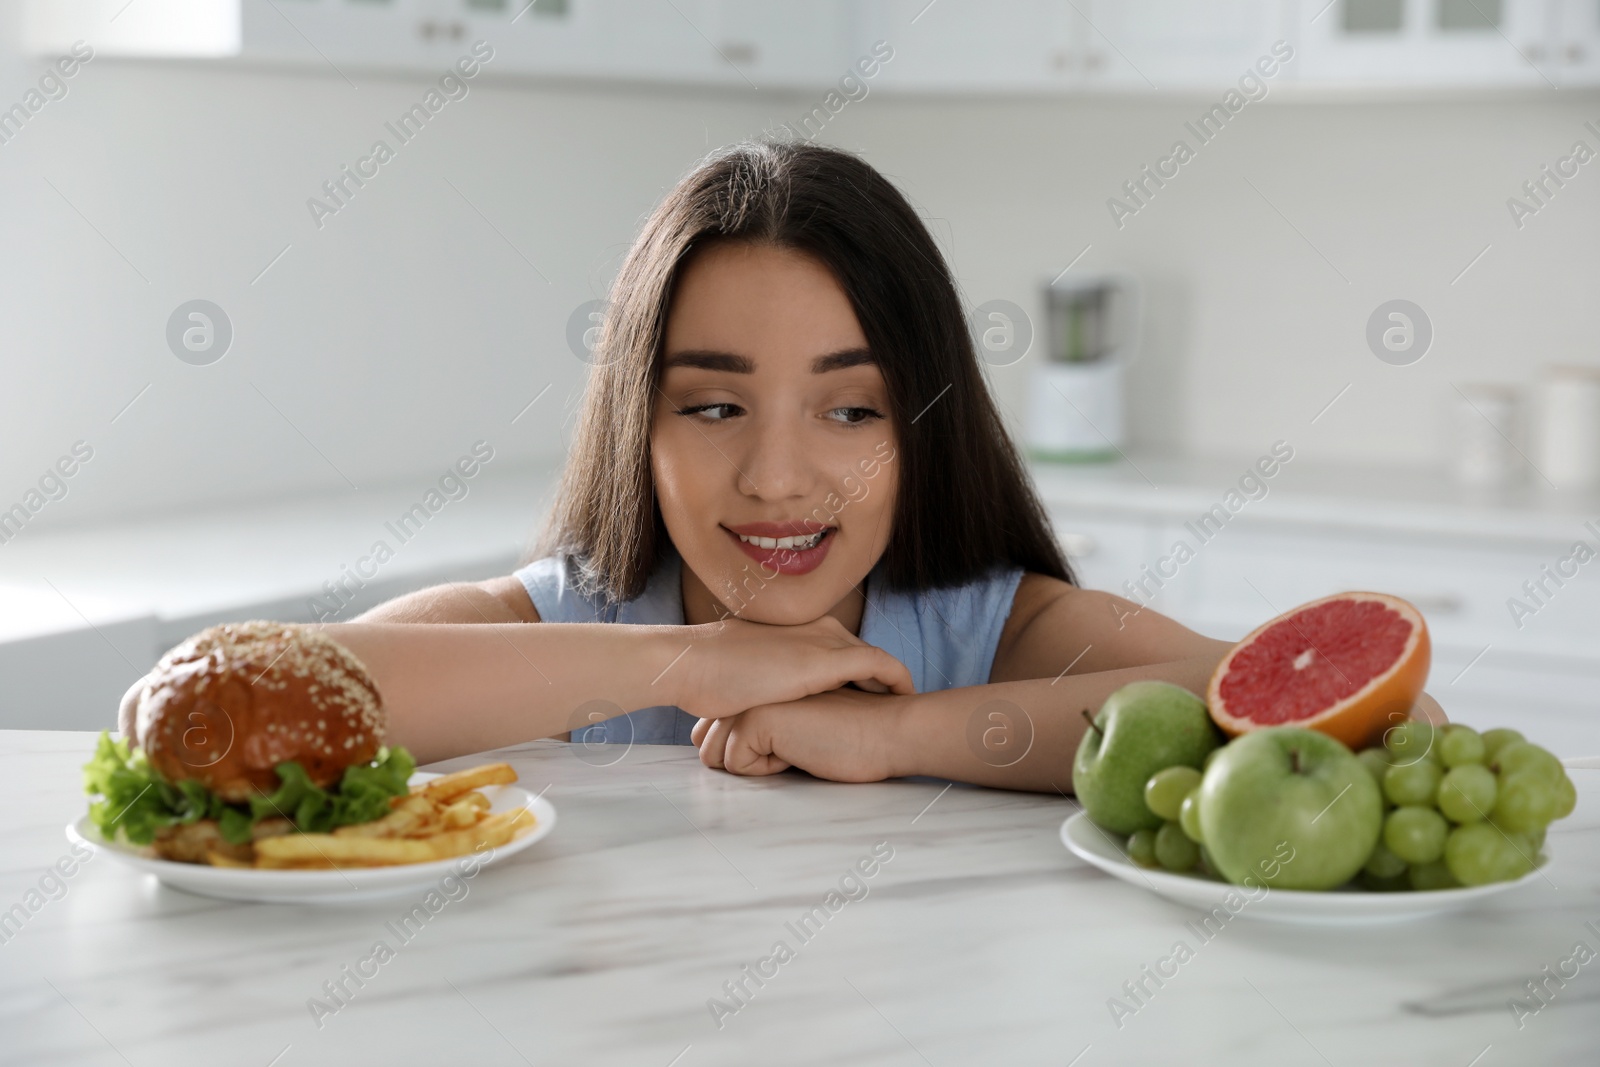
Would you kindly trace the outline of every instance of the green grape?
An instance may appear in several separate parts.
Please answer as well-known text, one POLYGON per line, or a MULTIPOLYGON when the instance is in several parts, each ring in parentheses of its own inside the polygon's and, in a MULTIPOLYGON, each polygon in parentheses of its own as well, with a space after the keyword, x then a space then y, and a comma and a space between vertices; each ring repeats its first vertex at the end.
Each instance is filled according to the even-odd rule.
POLYGON ((1157 867, 1155 848, 1156 832, 1148 828, 1137 831, 1129 837, 1127 844, 1127 853, 1130 860, 1143 867, 1157 867))
POLYGON ((1560 803, 1557 787, 1538 771, 1525 771, 1501 776, 1497 798, 1492 812, 1495 822, 1505 830, 1517 832, 1530 832, 1546 826, 1554 818, 1560 803))
POLYGON ((1200 771, 1188 766, 1178 765, 1163 769, 1151 776, 1144 789, 1145 802, 1152 812, 1164 820, 1172 821, 1178 819, 1183 799, 1199 786, 1202 776, 1200 771))
POLYGON ((1445 848, 1445 862, 1451 874, 1463 885, 1472 886, 1515 880, 1532 870, 1535 852, 1527 838, 1518 839, 1521 835, 1506 835, 1497 827, 1485 821, 1457 828, 1451 834, 1445 848))
POLYGON ((1387 892, 1406 891, 1412 888, 1408 875, 1408 868, 1402 865, 1400 874, 1382 879, 1365 870, 1360 876, 1361 885, 1367 890, 1377 892, 1387 892))
POLYGON ((1408 763, 1418 761, 1427 757, 1433 746, 1433 731, 1430 723, 1420 720, 1406 720, 1385 732, 1384 743, 1396 763, 1408 763))
POLYGON ((1441 768, 1430 760, 1419 760, 1409 763, 1397 763, 1384 772, 1383 793, 1388 800, 1398 806, 1431 805, 1442 776, 1441 768))
POLYGON ((1203 842, 1200 823, 1200 810, 1199 806, 1200 792, 1196 789, 1186 796, 1180 807, 1179 824, 1187 836, 1198 844, 1203 842))
POLYGON ((1452 725, 1446 727, 1438 740, 1437 748, 1441 762, 1448 768, 1483 763, 1485 756, 1485 746, 1481 736, 1469 727, 1461 725, 1452 725))
POLYGON ((1488 768, 1478 764, 1469 764, 1453 768, 1442 777, 1434 799, 1440 811, 1454 823, 1465 824, 1487 818, 1495 806, 1498 790, 1495 776, 1488 768))
POLYGON ((1202 765, 1202 770, 1208 770, 1213 762, 1222 752, 1226 745, 1215 748, 1209 752, 1204 759, 1202 765))
POLYGON ((1443 816, 1430 807, 1403 806, 1388 814, 1383 825, 1382 842, 1396 855, 1413 865, 1429 863, 1441 857, 1449 832, 1449 826, 1443 816))
POLYGON ((1461 884, 1451 872, 1442 858, 1429 863, 1412 866, 1409 870, 1409 880, 1413 890, 1428 891, 1458 888, 1461 884))
POLYGON ((1381 789, 1385 773, 1390 765, 1390 757, 1387 749, 1380 747, 1376 747, 1363 750, 1357 754, 1357 758, 1373 777, 1381 789))
POLYGON ((1565 773, 1559 759, 1553 754, 1539 746, 1524 741, 1507 744, 1497 751, 1492 769, 1496 770, 1503 778, 1532 770, 1552 778, 1565 773))
POLYGON ((1521 733, 1513 729, 1505 728, 1495 728, 1484 732, 1481 736, 1485 747, 1485 762, 1491 762, 1500 748, 1508 743, 1526 740, 1521 733))
POLYGON ((1574 784, 1570 778, 1563 774, 1556 787, 1557 797, 1557 803, 1552 821, 1566 818, 1574 811, 1576 804, 1576 792, 1574 784))
POLYGON ((1408 866, 1407 861, 1399 857, 1380 840, 1375 846, 1364 867, 1364 871, 1374 878, 1382 880, 1395 878, 1405 873, 1408 866))
POLYGON ((1200 857, 1199 846, 1187 836, 1176 822, 1168 821, 1154 833, 1154 855, 1160 866, 1170 871, 1179 872, 1193 870, 1200 857))
POLYGON ((1203 844, 1200 847, 1200 867, 1207 872, 1215 876, 1221 877, 1214 859, 1203 844))

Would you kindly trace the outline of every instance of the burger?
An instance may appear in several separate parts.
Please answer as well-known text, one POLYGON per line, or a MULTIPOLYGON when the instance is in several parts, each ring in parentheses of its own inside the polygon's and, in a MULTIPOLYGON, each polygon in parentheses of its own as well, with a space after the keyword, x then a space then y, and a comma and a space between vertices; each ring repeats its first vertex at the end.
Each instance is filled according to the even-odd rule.
POLYGON ((86 791, 101 798, 91 804, 91 818, 104 837, 152 847, 163 858, 196 863, 250 863, 253 840, 297 831, 326 833, 337 827, 373 821, 389 813, 391 798, 407 794, 415 762, 403 748, 385 746, 387 721, 377 687, 359 659, 317 629, 277 623, 249 622, 209 627, 169 651, 144 680, 135 708, 137 746, 103 733, 85 773, 86 791))

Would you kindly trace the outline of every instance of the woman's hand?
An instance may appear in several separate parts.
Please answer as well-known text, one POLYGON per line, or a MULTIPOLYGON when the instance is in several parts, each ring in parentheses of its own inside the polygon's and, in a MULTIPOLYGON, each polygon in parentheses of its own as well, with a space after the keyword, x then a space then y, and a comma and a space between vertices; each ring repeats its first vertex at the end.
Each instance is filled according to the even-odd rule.
POLYGON ((906 697, 842 688, 785 703, 762 705, 735 716, 715 719, 702 718, 691 733, 704 764, 740 775, 771 775, 793 766, 819 777, 842 782, 870 782, 892 777, 892 736, 906 697))
POLYGON ((759 624, 737 619, 685 628, 686 650, 670 671, 680 672, 675 683, 669 672, 666 678, 677 706, 704 719, 718 719, 764 705, 784 704, 853 684, 868 692, 912 695, 916 691, 908 668, 892 655, 861 640, 831 616, 824 616, 812 622, 793 626, 759 624))
POLYGON ((121 699, 118 716, 118 730, 122 739, 128 743, 130 747, 139 747, 139 739, 136 732, 137 728, 136 717, 139 700, 149 676, 147 675, 137 680, 125 693, 121 699))
POLYGON ((1421 693, 1412 708, 1412 717, 1440 726, 1448 722, 1448 718, 1437 701, 1426 693, 1421 693))

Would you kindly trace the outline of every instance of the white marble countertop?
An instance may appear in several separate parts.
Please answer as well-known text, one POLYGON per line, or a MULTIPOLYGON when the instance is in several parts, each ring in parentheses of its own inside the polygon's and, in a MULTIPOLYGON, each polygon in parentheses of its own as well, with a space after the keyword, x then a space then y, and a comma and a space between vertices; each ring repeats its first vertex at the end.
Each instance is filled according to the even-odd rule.
MULTIPOLYGON (((1580 943, 1599 948, 1600 864, 1600 771, 1574 771, 1583 798, 1577 814, 1551 835, 1549 877, 1467 914, 1372 929, 1316 929, 1237 920, 1206 944, 1119 1030, 1106 1002, 1183 937, 1196 914, 1101 874, 1067 854, 1056 837, 1069 800, 911 780, 862 786, 825 783, 797 774, 743 780, 702 768, 688 748, 636 747, 614 766, 592 766, 559 742, 534 742, 502 753, 560 809, 551 838, 482 873, 319 1029, 306 1002, 368 951, 413 898, 334 907, 236 905, 172 892, 103 858, 87 863, 0 948, 0 1064, 90 1065, 615 1064, 674 1067, 720 1064, 1230 1064, 1540 1065, 1593 1063, 1600 1043, 1600 959, 1592 960, 1519 1030, 1506 1002, 1580 943), (735 1014, 716 1027, 706 1003, 789 934, 786 928, 883 841, 894 857, 735 1014)), ((68 849, 61 828, 85 810, 77 771, 93 744, 89 733, 1 732, 0 907, 11 908, 68 849)))
MULTIPOLYGON (((1583 524, 1600 518, 1600 492, 1556 490, 1533 476, 1503 488, 1470 488, 1455 483, 1447 472, 1414 467, 1331 464, 1297 456, 1265 481, 1266 496, 1251 500, 1237 515, 1248 523, 1272 522, 1430 538, 1549 542, 1566 545, 1578 538, 1595 539, 1583 524)), ((1136 454, 1108 464, 1031 463, 1030 470, 1043 500, 1059 510, 1082 509, 1190 521, 1221 501, 1251 468, 1254 458, 1182 457, 1136 454)))

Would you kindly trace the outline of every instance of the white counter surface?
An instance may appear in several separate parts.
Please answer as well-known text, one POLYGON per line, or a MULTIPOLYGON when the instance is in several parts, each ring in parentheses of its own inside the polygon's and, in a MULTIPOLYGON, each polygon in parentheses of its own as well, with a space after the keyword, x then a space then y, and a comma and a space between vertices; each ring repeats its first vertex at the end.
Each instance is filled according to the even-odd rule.
MULTIPOLYGON (((1503 489, 1475 489, 1457 485, 1446 472, 1400 466, 1380 467, 1324 464, 1299 456, 1284 464, 1256 490, 1247 486, 1240 495, 1248 501, 1236 512, 1247 521, 1284 522, 1422 536, 1570 543, 1578 537, 1600 542, 1600 532, 1585 530, 1591 520, 1600 528, 1600 493, 1560 492, 1533 476, 1503 489)), ((1254 459, 1179 458, 1137 455, 1105 465, 1031 464, 1031 472, 1046 504, 1132 514, 1165 516, 1181 522, 1194 519, 1239 488, 1242 477, 1253 472, 1254 459)))
MULTIPOLYGON (((319 1029, 307 1004, 421 898, 327 908, 230 904, 172 892, 103 858, 87 863, 0 948, 0 1064, 80 1065, 620 1064, 675 1067, 746 1063, 888 1065, 1314 1064, 1591 1065, 1600 1042, 1600 959, 1592 960, 1519 1029, 1506 1002, 1582 942, 1600 951, 1600 770, 1578 772, 1579 812, 1551 835, 1549 877, 1467 914, 1397 926, 1328 930, 1233 920, 1118 1029, 1106 1002, 1189 932, 1195 914, 1093 870, 1065 852, 1055 835, 1072 804, 1064 799, 907 780, 863 786, 823 783, 795 773, 751 781, 704 769, 687 748, 636 747, 614 766, 591 766, 561 743, 535 742, 504 753, 560 810, 551 838, 480 874, 319 1029), (882 841, 894 857, 806 944, 786 929, 882 841), (706 1003, 783 938, 798 952, 719 1030, 706 1003)), ((84 811, 77 770, 93 744, 88 733, 1 732, 0 907, 18 903, 67 847, 61 828, 84 811)))

